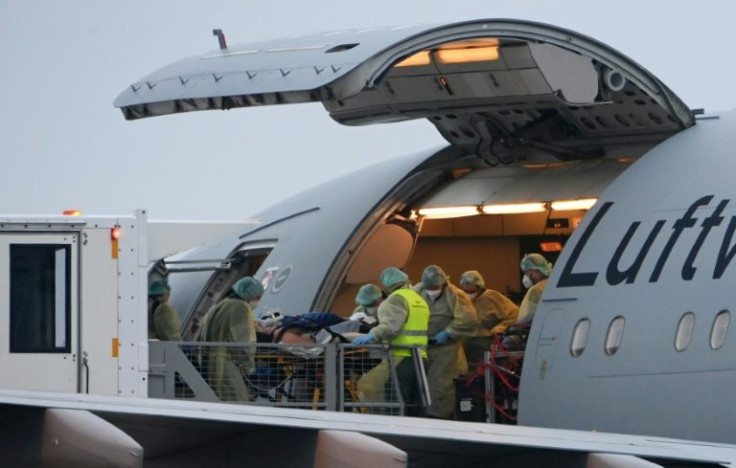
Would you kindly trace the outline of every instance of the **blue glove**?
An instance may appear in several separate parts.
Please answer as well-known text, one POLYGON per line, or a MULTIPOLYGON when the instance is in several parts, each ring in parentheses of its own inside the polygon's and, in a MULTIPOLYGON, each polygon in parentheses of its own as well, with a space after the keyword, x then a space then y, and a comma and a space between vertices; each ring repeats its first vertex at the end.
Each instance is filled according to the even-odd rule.
POLYGON ((451 336, 449 332, 445 330, 444 330, 435 335, 435 336, 432 340, 434 343, 440 345, 445 344, 450 340, 451 336))
POLYGON ((360 346, 372 344, 376 342, 376 338, 373 334, 369 332, 369 333, 359 336, 353 339, 352 344, 356 346, 360 346))

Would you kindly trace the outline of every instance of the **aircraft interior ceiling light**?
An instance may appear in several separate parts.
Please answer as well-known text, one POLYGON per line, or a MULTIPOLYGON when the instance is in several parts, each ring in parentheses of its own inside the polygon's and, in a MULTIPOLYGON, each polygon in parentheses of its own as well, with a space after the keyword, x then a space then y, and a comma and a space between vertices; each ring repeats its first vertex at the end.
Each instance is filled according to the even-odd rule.
POLYGON ((490 47, 481 47, 475 48, 438 50, 435 54, 440 63, 459 63, 472 62, 491 61, 498 60, 499 56, 499 50, 497 46, 490 47))
POLYGON ((442 219, 453 218, 477 215, 480 214, 479 208, 474 205, 469 205, 467 206, 454 206, 444 207, 422 208, 417 210, 417 214, 428 219, 442 219))
POLYGON ((570 200, 562 201, 556 201, 551 203, 551 209, 554 211, 584 210, 590 209, 596 202, 598 200, 595 198, 591 198, 587 199, 570 200))
POLYGON ((399 62, 394 66, 397 68, 415 66, 423 66, 430 65, 432 54, 438 62, 445 64, 453 64, 477 62, 495 61, 499 59, 499 43, 498 39, 492 38, 483 38, 479 39, 449 43, 438 47, 436 50, 425 50, 418 52, 399 62))
POLYGON ((399 62, 395 66, 396 68, 416 66, 425 66, 431 63, 430 55, 430 51, 420 51, 399 62))
POLYGON ((586 199, 523 203, 471 205, 420 208, 412 213, 428 219, 445 219, 472 216, 480 214, 518 214, 542 212, 547 210, 560 211, 589 210, 596 202, 598 198, 586 198, 586 199))
POLYGON ((547 204, 543 202, 535 202, 533 203, 496 204, 488 205, 483 205, 482 208, 483 213, 488 214, 513 214, 532 213, 545 211, 547 208, 547 204))
POLYGON ((482 37, 480 38, 470 39, 442 44, 438 48, 438 50, 459 49, 479 48, 490 47, 498 47, 500 44, 500 39, 493 37, 482 37))

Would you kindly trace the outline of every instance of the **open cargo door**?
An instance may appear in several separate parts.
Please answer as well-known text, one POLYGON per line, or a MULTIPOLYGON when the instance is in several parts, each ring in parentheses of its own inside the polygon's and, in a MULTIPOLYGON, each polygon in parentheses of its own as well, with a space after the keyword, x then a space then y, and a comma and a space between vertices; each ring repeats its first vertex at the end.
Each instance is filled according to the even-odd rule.
POLYGON ((586 36, 548 25, 515 20, 481 20, 436 26, 427 25, 343 31, 233 46, 175 62, 132 84, 114 101, 128 120, 182 112, 304 102, 322 102, 333 118, 341 123, 354 125, 428 118, 451 144, 473 152, 492 164, 537 154, 554 155, 563 160, 603 157, 613 150, 635 156, 668 137, 694 124, 693 114, 676 95, 645 69, 620 53, 586 36))

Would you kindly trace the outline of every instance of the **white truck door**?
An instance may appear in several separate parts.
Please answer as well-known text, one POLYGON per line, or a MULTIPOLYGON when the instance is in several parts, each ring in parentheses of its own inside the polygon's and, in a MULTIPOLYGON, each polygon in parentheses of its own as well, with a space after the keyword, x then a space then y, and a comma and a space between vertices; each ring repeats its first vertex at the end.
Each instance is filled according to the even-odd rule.
POLYGON ((68 392, 78 392, 78 242, 76 233, 37 234, 33 233, 2 233, 0 237, 0 370, 0 387, 16 389, 68 392))

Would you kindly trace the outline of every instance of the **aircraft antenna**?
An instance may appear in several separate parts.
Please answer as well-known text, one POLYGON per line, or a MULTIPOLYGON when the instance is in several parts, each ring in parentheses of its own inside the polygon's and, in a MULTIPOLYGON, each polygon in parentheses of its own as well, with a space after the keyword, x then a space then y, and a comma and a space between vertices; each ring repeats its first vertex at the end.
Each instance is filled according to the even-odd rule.
POLYGON ((217 36, 219 44, 220 49, 222 50, 227 49, 227 45, 225 36, 222 30, 220 29, 214 29, 212 32, 214 36, 217 36))

